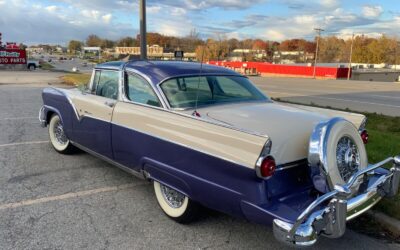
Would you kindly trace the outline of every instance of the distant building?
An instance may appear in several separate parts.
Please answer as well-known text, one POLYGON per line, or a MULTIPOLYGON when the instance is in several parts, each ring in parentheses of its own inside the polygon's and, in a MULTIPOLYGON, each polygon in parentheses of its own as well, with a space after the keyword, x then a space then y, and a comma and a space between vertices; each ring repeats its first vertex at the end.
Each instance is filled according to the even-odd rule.
POLYGON ((310 61, 314 59, 314 53, 310 53, 303 51, 275 51, 273 55, 273 60, 275 63, 288 64, 293 64, 301 62, 306 62, 310 61))
POLYGON ((99 53, 101 52, 101 48, 99 47, 83 47, 83 53, 99 53))
POLYGON ((31 54, 39 54, 44 53, 44 48, 42 47, 36 47, 30 46, 32 47, 27 48, 26 51, 31 54))
MULTIPOLYGON (((115 52, 116 54, 129 55, 140 55, 140 47, 117 47, 115 48, 115 52)), ((157 45, 152 45, 154 46, 147 46, 147 52, 148 56, 153 57, 160 57, 163 55, 164 51, 163 47, 161 47, 157 45)))
POLYGON ((55 52, 60 53, 66 53, 67 52, 67 48, 65 47, 60 46, 56 46, 55 48, 55 52))
POLYGON ((258 60, 262 60, 268 57, 267 51, 266 50, 254 49, 234 49, 228 56, 228 61, 236 62, 240 62, 245 61, 246 58, 249 58, 249 55, 252 59, 258 60))

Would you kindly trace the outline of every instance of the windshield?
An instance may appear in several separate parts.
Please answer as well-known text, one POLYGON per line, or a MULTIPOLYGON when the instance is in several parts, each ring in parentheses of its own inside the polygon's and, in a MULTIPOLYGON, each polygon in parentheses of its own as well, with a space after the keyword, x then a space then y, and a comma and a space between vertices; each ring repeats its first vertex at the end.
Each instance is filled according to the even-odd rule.
POLYGON ((241 102, 244 101, 266 101, 269 99, 257 89, 247 78, 239 76, 203 76, 201 77, 195 76, 183 77, 171 79, 161 84, 161 88, 169 102, 171 108, 195 108, 197 99, 197 106, 202 106, 215 104, 241 102))

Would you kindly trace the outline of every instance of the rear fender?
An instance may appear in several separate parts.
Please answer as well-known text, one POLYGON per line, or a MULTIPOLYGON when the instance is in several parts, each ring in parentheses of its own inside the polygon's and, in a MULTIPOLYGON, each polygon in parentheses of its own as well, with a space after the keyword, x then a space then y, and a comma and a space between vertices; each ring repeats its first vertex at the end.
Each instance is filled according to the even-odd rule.
POLYGON ((178 177, 186 174, 182 172, 177 169, 160 162, 147 158, 142 158, 141 164, 145 173, 146 178, 151 180, 156 181, 172 188, 180 192, 190 198, 193 198, 191 188, 182 178, 178 177))

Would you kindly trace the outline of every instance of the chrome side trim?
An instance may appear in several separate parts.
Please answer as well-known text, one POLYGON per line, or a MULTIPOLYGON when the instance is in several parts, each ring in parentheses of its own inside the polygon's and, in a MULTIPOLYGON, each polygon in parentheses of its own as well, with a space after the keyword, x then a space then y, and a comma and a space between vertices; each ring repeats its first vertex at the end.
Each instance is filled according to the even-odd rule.
POLYGON ((75 142, 71 141, 72 144, 78 148, 90 154, 107 162, 119 168, 124 171, 137 177, 141 179, 146 179, 145 174, 143 171, 139 172, 133 170, 119 163, 118 163, 111 159, 102 155, 87 148, 75 142))
POLYGON ((361 133, 365 130, 368 120, 368 119, 369 118, 365 117, 360 125, 358 129, 359 133, 361 133))
POLYGON ((306 165, 308 165, 307 160, 308 159, 303 159, 305 160, 301 160, 288 163, 280 165, 277 166, 276 171, 276 172, 281 171, 287 170, 290 169, 301 166, 306 165))

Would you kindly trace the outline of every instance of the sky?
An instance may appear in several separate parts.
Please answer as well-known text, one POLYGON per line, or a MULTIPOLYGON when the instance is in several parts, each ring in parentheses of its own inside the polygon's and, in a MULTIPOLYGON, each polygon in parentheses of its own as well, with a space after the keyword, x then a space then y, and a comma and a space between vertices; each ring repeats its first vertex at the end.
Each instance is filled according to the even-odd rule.
MULTIPOLYGON (((314 28, 319 27, 324 29, 323 35, 335 35, 347 37, 353 33, 371 36, 379 36, 383 34, 394 36, 400 36, 400 0, 394 0, 254 0, 147 0, 147 6, 148 32, 156 32, 167 35, 187 36, 194 28, 202 38, 212 37, 221 37, 242 39, 249 38, 257 38, 280 41, 292 38, 304 38, 311 41, 315 35, 314 28)), ((70 40, 84 40, 90 34, 96 34, 101 37, 115 40, 125 36, 136 36, 139 29, 139 0, 0 0, 0 31, 3 35, 3 41, 31 44, 45 43, 56 44, 65 44, 70 40)))

